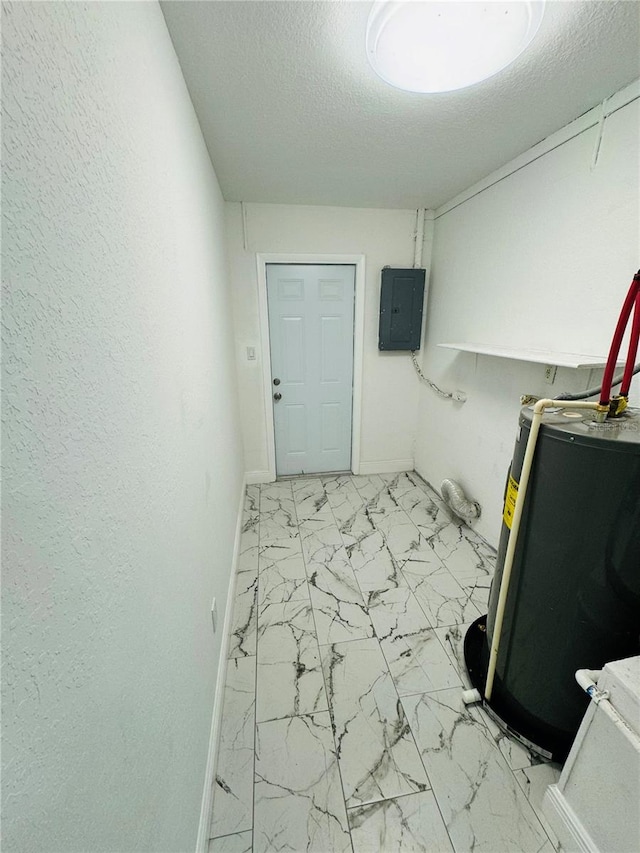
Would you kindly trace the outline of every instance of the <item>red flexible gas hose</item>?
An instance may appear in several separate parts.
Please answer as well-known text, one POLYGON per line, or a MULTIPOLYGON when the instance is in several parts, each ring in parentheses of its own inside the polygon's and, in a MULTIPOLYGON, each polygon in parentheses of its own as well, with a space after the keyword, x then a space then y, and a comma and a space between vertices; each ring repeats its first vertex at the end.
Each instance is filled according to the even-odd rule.
POLYGON ((640 338, 640 285, 636 295, 634 313, 631 333, 626 364, 622 383, 620 391, 621 396, 628 397, 631 384, 637 351, 640 338))
MULTIPOLYGON (((640 291, 640 270, 635 274, 623 304, 613 338, 602 382, 600 405, 609 406, 612 380, 622 341, 630 315, 636 301, 636 297, 640 291)), ((633 370, 633 361, 631 361, 631 370, 633 370)))

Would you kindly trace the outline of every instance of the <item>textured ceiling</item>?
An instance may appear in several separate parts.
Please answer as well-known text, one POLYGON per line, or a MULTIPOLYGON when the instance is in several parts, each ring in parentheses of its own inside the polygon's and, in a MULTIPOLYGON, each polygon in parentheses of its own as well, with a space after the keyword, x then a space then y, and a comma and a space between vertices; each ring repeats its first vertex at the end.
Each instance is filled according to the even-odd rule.
POLYGON ((640 3, 633 1, 548 2, 540 32, 528 50, 510 67, 489 80, 462 91, 437 95, 406 94, 383 83, 371 70, 363 47, 370 2, 336 2, 249 0, 194 2, 190 0, 169 0, 161 4, 226 200, 371 207, 437 207, 640 75, 640 3))

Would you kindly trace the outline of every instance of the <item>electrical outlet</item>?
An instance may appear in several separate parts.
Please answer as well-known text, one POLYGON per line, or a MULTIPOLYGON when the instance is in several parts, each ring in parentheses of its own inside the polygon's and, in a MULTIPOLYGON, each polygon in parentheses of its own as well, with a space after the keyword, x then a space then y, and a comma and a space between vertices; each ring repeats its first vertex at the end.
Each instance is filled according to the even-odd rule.
POLYGON ((212 624, 214 635, 217 628, 217 604, 215 596, 212 601, 211 608, 211 612, 212 624))
POLYGON ((546 384, 553 385, 555 381, 557 370, 557 366, 553 365, 547 365, 545 368, 545 373, 544 375, 546 384))

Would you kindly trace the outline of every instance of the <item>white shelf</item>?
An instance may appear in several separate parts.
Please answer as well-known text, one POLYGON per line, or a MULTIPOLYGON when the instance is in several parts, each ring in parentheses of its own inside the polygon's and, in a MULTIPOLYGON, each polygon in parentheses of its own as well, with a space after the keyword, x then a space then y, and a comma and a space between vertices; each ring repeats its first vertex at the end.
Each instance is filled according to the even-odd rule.
POLYGON ((478 354, 557 366, 562 367, 593 369, 604 368, 606 364, 606 356, 600 356, 522 348, 489 345, 466 342, 467 343, 444 343, 438 344, 439 347, 478 354))

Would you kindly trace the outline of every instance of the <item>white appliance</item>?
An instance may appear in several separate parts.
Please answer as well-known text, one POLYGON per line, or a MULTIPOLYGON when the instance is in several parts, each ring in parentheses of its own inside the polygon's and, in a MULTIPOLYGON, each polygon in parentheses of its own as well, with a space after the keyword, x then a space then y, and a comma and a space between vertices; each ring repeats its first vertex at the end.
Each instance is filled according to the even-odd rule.
POLYGON ((640 849, 640 656, 606 664, 597 681, 597 686, 557 784, 548 788, 543 801, 543 811, 566 853, 638 853, 640 849))

